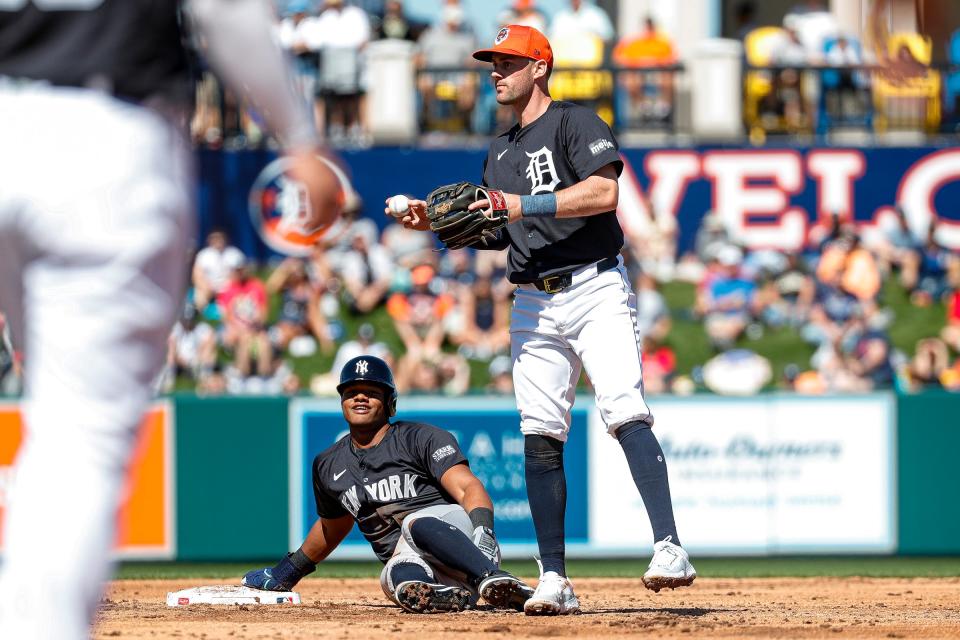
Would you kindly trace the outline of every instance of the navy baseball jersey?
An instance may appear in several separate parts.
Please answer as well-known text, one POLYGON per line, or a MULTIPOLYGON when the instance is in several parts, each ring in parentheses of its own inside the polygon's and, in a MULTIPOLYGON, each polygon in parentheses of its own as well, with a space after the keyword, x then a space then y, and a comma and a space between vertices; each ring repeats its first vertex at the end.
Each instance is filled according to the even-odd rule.
POLYGON ((391 556, 400 536, 400 526, 405 516, 424 507, 456 503, 440 484, 440 477, 453 466, 467 462, 453 434, 429 424, 400 421, 394 423, 380 443, 369 449, 354 448, 349 433, 313 460, 313 486, 318 516, 325 518, 337 518, 350 514, 380 560, 386 562, 391 556))
MULTIPOLYGON (((558 191, 582 181, 606 165, 614 164, 619 176, 623 166, 618 151, 618 145, 609 127, 589 108, 555 100, 539 118, 522 129, 518 124, 492 141, 484 166, 483 183, 492 188, 521 195, 534 195, 558 191)), ((623 245, 623 235, 614 210, 588 217, 566 218, 524 218, 506 227, 501 233, 501 242, 491 244, 490 249, 509 246, 507 278, 515 284, 532 282, 555 274, 569 271, 618 254, 623 245)))
POLYGON ((126 99, 142 100, 156 95, 181 101, 189 96, 186 54, 182 45, 178 12, 179 0, 63 0, 48 2, 22 0, 18 2, 0 2, 0 76, 48 81, 52 85, 96 88, 126 99))

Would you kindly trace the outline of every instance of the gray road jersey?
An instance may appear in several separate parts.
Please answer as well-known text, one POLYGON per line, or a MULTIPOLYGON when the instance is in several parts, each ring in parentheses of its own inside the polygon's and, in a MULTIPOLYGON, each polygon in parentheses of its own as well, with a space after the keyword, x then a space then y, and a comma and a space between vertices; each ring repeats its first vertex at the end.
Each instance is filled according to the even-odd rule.
POLYGON ((394 423, 382 441, 375 447, 368 449, 354 449, 349 434, 315 457, 313 464, 313 486, 318 516, 326 518, 336 518, 351 514, 380 560, 385 562, 389 559, 400 536, 400 525, 407 514, 428 506, 456 503, 441 487, 440 477, 454 465, 467 462, 455 438, 449 432, 428 424, 400 421, 394 423))
MULTIPOLYGON (((618 151, 618 144, 610 129, 591 109, 554 100, 543 115, 525 127, 515 126, 492 141, 484 166, 484 184, 508 193, 527 195, 555 192, 579 183, 607 164, 615 164, 618 176, 623 166, 618 151)), ((593 216, 563 219, 543 218, 523 219, 507 226, 499 247, 509 246, 507 278, 513 283, 525 283, 577 268, 617 254, 623 246, 623 235, 614 210, 593 216)))

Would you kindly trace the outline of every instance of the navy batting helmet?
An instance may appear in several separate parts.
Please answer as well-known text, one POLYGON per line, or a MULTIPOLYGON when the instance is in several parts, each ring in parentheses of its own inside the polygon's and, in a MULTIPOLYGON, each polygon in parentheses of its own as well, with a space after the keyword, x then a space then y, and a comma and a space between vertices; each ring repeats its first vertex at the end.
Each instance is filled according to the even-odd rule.
POLYGON ((349 360, 341 370, 340 381, 337 387, 338 393, 342 395, 345 388, 353 382, 368 382, 383 387, 386 393, 385 402, 389 417, 396 413, 398 395, 392 372, 386 362, 376 357, 368 355, 362 355, 349 360))

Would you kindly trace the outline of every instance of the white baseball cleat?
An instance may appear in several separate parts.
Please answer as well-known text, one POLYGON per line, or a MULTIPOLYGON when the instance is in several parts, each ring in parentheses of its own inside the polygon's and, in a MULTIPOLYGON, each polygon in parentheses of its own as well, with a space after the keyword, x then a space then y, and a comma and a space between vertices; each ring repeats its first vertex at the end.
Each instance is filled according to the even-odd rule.
POLYGON ((665 587, 673 589, 683 586, 690 586, 696 578, 696 570, 690 562, 687 552, 681 547, 671 542, 672 536, 668 536, 663 540, 655 543, 653 557, 646 572, 643 577, 643 582, 646 588, 658 592, 665 587))
POLYGON ((553 571, 549 571, 542 574, 533 595, 524 603, 524 611, 526 615, 560 615, 579 614, 581 611, 579 602, 573 591, 571 582, 566 578, 553 571))

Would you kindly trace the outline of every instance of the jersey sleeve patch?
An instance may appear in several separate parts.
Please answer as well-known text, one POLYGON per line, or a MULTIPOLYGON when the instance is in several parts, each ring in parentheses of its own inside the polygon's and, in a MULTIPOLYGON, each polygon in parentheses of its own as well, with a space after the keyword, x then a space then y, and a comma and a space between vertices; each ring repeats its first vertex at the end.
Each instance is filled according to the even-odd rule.
POLYGON ((439 448, 432 453, 432 457, 435 462, 438 462, 444 458, 454 455, 456 451, 452 445, 446 445, 439 448))

